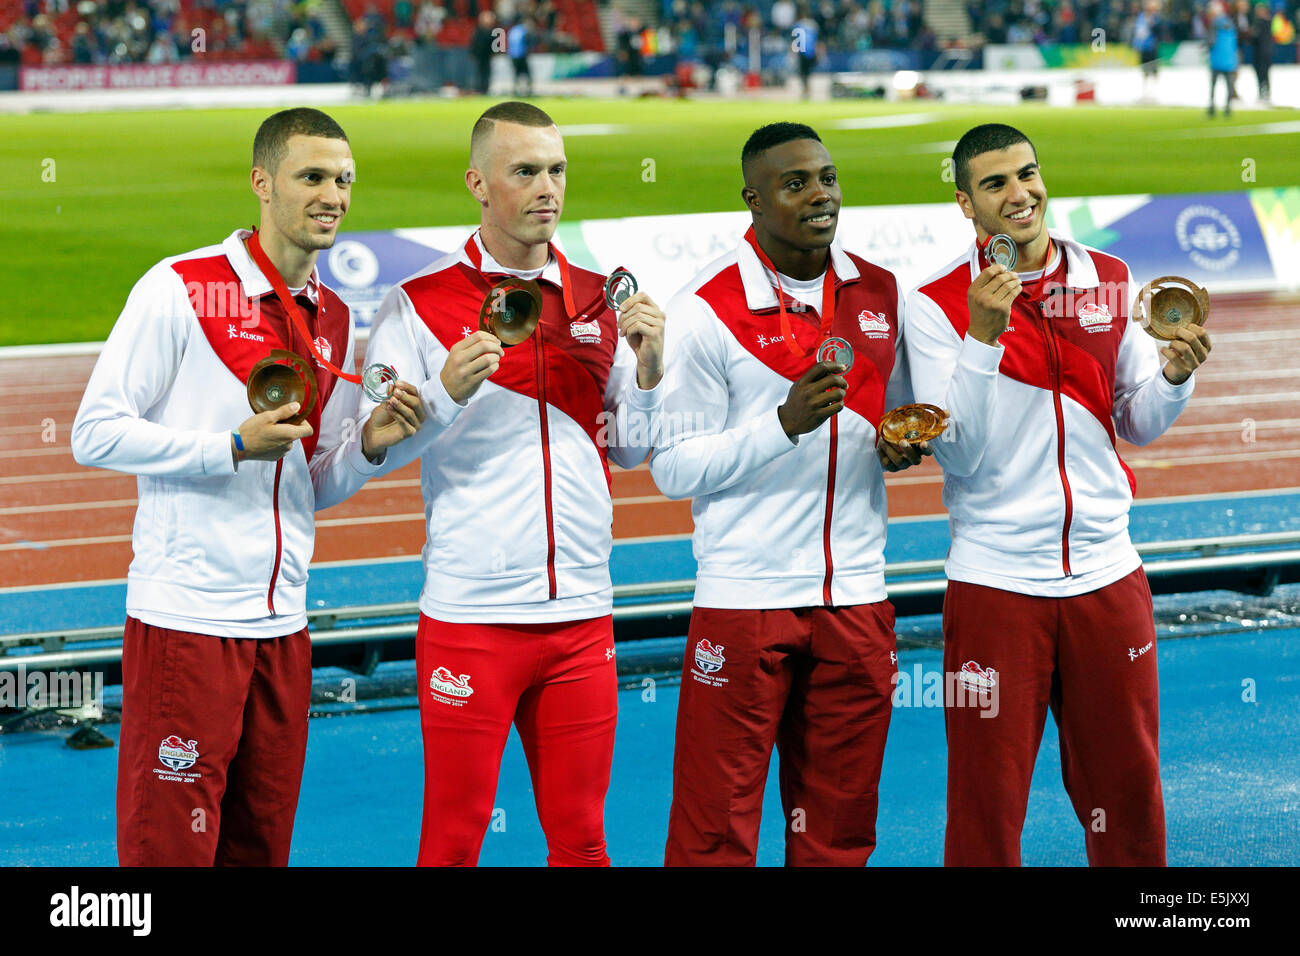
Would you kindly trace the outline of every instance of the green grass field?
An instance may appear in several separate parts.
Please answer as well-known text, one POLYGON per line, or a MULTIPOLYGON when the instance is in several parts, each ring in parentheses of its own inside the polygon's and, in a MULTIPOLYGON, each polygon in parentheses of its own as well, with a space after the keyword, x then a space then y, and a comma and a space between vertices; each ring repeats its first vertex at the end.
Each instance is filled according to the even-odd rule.
MULTIPOLYGON (((997 120, 1019 126, 1036 142, 1050 196, 1213 191, 1300 184, 1300 133, 1261 133, 1259 125, 1293 118, 1290 114, 1247 112, 1211 122, 1197 109, 1144 110, 959 107, 916 104, 896 107, 847 101, 817 104, 728 102, 540 100, 561 125, 615 123, 616 135, 571 135, 566 142, 570 168, 565 220, 738 209, 740 147, 755 126, 778 120, 805 121, 820 131, 840 169, 846 205, 949 201, 954 187, 943 179, 944 145, 976 123, 997 120), (886 114, 932 112, 935 121, 883 129, 836 129, 835 121, 886 114), (645 159, 655 160, 655 181, 642 181, 645 159), (1254 160, 1255 182, 1242 180, 1245 159, 1254 160), (1239 126, 1240 135, 1200 135, 1225 131, 1239 126)), ((0 345, 93 340, 105 338, 134 281, 158 259, 219 240, 257 215, 248 180, 252 137, 268 109, 0 116, 0 204, 4 225, 0 243, 6 290, 0 345)), ((345 232, 475 222, 478 215, 463 186, 469 128, 488 101, 414 101, 340 107, 330 110, 348 132, 359 168, 345 232)))

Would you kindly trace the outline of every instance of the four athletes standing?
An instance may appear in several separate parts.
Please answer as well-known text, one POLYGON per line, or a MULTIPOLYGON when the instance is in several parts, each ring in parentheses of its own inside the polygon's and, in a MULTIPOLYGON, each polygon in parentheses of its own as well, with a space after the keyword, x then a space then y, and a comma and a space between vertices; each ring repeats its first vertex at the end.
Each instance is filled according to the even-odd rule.
POLYGON ((310 653, 303 609, 313 510, 344 499, 367 479, 420 459, 428 532, 416 651, 426 775, 420 864, 474 864, 490 818, 501 754, 512 722, 523 738, 551 864, 608 864, 602 825, 617 708, 610 573, 612 505, 607 460, 631 468, 645 459, 665 495, 693 498, 697 585, 679 702, 668 864, 753 864, 771 746, 779 748, 787 863, 861 865, 874 849, 877 790, 896 671, 894 623, 883 580, 887 512, 883 476, 936 453, 953 528, 943 626, 949 688, 1000 695, 996 715, 948 698, 948 864, 1016 864, 1032 766, 1049 706, 1061 729, 1063 773, 1094 864, 1163 864, 1164 830, 1157 750, 1157 688, 1150 594, 1126 526, 1134 485, 1114 442, 1156 439, 1184 407, 1210 339, 1196 326, 1162 349, 1128 318, 1134 282, 1124 262, 1046 231, 1046 196, 1032 143, 1010 126, 977 126, 956 147, 958 202, 978 237, 971 250, 906 297, 892 274, 842 249, 835 238, 841 195, 837 169, 813 129, 783 122, 757 129, 742 151, 743 197, 754 223, 735 250, 705 268, 662 312, 645 293, 607 303, 603 276, 570 264, 551 242, 563 208, 567 160, 553 120, 528 103, 499 103, 475 123, 466 186, 481 210, 480 228, 461 247, 392 289, 376 317, 366 357, 399 373, 386 400, 367 399, 328 360, 354 363, 348 309, 314 277, 315 251, 330 246, 349 201, 354 167, 341 129, 313 109, 275 114, 258 134, 252 184, 263 205, 261 232, 158 264, 134 290, 89 383, 72 437, 79 462, 139 472, 142 490, 127 597, 118 851, 122 863, 286 863, 305 745, 310 653), (292 404, 231 426, 252 364, 274 345, 316 366, 320 394, 301 425, 292 404), (880 416, 913 395, 948 411, 950 429, 934 446, 880 441, 880 416), (479 323, 502 279, 533 291, 539 315, 532 335, 511 347, 479 323), (229 321, 192 289, 227 278, 261 313, 253 328, 229 321), (1022 272, 988 262, 984 246, 997 233, 1015 242, 1022 272), (213 815, 213 828, 193 837, 191 805, 213 815))

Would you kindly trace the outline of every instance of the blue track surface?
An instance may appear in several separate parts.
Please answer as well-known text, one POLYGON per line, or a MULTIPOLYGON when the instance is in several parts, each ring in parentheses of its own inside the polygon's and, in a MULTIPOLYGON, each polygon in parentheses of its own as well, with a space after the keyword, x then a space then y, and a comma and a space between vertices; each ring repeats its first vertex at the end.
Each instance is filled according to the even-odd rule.
MULTIPOLYGON (((1300 629, 1168 640, 1158 646, 1161 684, 1161 745, 1171 865, 1295 865, 1300 862, 1300 762, 1295 741, 1300 738, 1300 629), (1243 702, 1243 680, 1254 680, 1255 703, 1243 702)), ((298 865, 408 865, 415 859, 421 806, 422 765, 417 713, 407 710, 313 720, 291 863, 298 865)), ((115 862, 113 808, 117 749, 74 753, 63 745, 63 731, 7 735, 0 749, 0 865, 111 865, 115 862)), ((616 865, 660 864, 671 792, 671 756, 678 687, 659 683, 651 701, 644 690, 622 691, 612 783, 606 807, 609 850, 616 865)), ((876 865, 938 865, 942 858, 945 775, 942 711, 931 707, 895 707, 881 782, 876 865)), ((1082 835, 1060 783, 1058 749, 1050 720, 1034 778, 1023 845, 1026 865, 1082 865, 1082 835)), ((502 767, 496 806, 504 811, 505 830, 487 833, 480 863, 487 865, 535 865, 545 861, 545 843, 535 814, 526 764, 513 734, 502 767)), ((774 865, 782 861, 781 809, 774 776, 769 783, 758 862, 774 865)), ((917 650, 900 653, 902 670, 941 668, 938 651, 917 650)))
MULTIPOLYGON (((1183 865, 1300 865, 1300 629, 1279 629, 1165 640, 1160 643, 1161 745, 1171 863, 1183 865), (1242 700, 1245 681, 1254 682, 1255 703, 1242 700)), ((415 860, 421 804, 422 764, 417 713, 410 709, 312 720, 292 861, 296 865, 407 865, 415 860)), ((117 749, 77 752, 63 746, 64 730, 0 735, 0 865, 114 865, 114 797, 117 749)), ((661 681, 650 701, 643 690, 622 691, 616 751, 606 817, 610 853, 616 864, 655 865, 661 861, 669 805, 677 686, 661 681)), ((895 707, 882 777, 876 864, 935 865, 941 862, 945 783, 942 711, 936 708, 895 707)), ((1134 505, 1130 529, 1137 542, 1300 529, 1300 494, 1280 493, 1134 505)), ((0 633, 121 624, 124 584, 0 592, 0 633)), ((1050 718, 1032 788, 1023 853, 1030 866, 1083 863, 1082 833, 1060 783, 1058 748, 1050 718)), ((482 864, 539 865, 546 855, 522 750, 513 734, 504 759, 496 804, 504 813, 505 829, 485 838, 482 864)), ((414 600, 421 584, 419 561, 313 568, 309 601, 316 607, 414 600)), ((616 545, 611 567, 616 583, 688 578, 696 571, 687 539, 616 545)), ((893 521, 887 557, 892 562, 943 557, 949 542, 945 520, 893 521)), ((782 813, 774 777, 768 789, 758 862, 778 865, 782 859, 782 813)), ((938 650, 902 650, 900 669, 940 670, 938 650)), ((899 638, 934 633, 933 617, 899 620, 899 638)), ((1157 599, 1157 611, 1182 599, 1173 595, 1157 599)))

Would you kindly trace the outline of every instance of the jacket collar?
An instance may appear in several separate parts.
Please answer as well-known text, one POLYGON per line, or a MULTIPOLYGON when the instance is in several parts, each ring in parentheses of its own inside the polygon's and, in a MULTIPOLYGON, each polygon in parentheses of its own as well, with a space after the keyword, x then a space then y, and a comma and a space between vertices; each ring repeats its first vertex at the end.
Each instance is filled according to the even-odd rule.
MULTIPOLYGON (((769 274, 748 242, 742 238, 739 244, 737 255, 739 269, 746 297, 747 305, 751 312, 778 308, 776 288, 769 274)), ((843 250, 837 238, 830 246, 831 262, 834 269, 838 287, 842 284, 860 279, 860 273, 850 257, 843 250)))
MULTIPOLYGON (((457 259, 471 269, 475 269, 485 275, 494 274, 515 274, 522 271, 532 271, 510 269, 500 264, 486 249, 477 228, 460 248, 457 259), (481 261, 481 267, 476 266, 468 251, 471 242, 477 251, 481 261)), ((561 274, 556 256, 552 253, 538 278, 550 282, 558 287, 562 286, 561 274)))
MULTIPOLYGON (((221 243, 223 252, 240 281, 244 296, 251 300, 273 293, 272 286, 253 260, 243 242, 252 235, 252 231, 247 229, 237 229, 221 243)), ((306 293, 313 303, 319 304, 319 276, 318 267, 314 266, 306 287, 306 293)))

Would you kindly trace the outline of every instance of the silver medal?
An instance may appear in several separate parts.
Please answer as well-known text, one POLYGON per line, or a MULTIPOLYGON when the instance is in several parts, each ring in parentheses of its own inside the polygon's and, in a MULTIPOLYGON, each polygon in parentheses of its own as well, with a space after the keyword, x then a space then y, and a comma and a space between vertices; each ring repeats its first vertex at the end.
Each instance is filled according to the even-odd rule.
POLYGON ((392 367, 378 363, 367 366, 364 370, 362 376, 362 386, 367 396, 372 400, 378 403, 383 402, 388 396, 388 388, 398 380, 398 375, 392 367))

